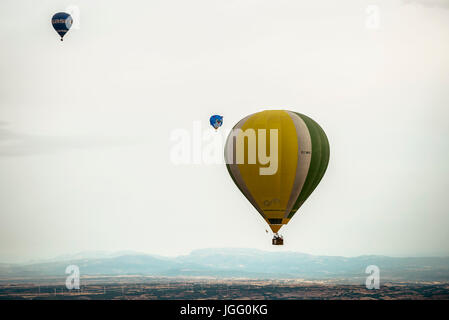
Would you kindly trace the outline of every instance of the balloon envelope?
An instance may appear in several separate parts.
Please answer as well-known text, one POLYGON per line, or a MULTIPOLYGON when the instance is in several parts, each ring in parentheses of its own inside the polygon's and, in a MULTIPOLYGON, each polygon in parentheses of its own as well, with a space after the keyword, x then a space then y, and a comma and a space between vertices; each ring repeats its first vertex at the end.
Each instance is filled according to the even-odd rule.
POLYGON ((214 115, 210 117, 210 123, 213 128, 214 126, 214 129, 218 129, 223 123, 223 116, 218 115, 214 115))
POLYGON ((314 120, 302 114, 290 111, 280 110, 270 110, 253 114, 239 121, 229 135, 225 147, 225 157, 227 169, 235 184, 265 220, 275 233, 291 219, 320 182, 327 168, 330 150, 328 140, 324 131, 314 120), (252 157, 251 153, 257 150, 256 155, 252 157))
POLYGON ((61 12, 54 14, 52 18, 52 23, 53 27, 60 36, 62 42, 62 40, 64 36, 70 28, 72 26, 73 20, 70 14, 64 12, 61 12))

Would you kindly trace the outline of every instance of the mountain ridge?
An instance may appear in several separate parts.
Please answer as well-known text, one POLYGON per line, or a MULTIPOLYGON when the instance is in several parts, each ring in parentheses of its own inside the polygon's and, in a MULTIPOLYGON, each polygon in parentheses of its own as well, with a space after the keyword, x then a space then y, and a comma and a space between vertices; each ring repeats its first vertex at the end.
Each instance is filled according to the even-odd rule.
POLYGON ((291 251, 276 252, 253 249, 213 248, 193 250, 190 254, 173 257, 167 257, 129 251, 123 251, 119 253, 101 253, 98 258, 93 254, 80 254, 59 256, 61 260, 54 260, 23 264, 0 263, 0 278, 5 279, 11 278, 56 277, 66 277, 65 268, 72 263, 80 268, 81 275, 97 276, 102 275, 136 275, 160 277, 184 277, 251 278, 330 279, 347 279, 358 280, 365 279, 367 275, 365 271, 367 266, 372 265, 378 266, 382 277, 389 279, 412 281, 449 281, 449 257, 394 257, 371 255, 367 255, 355 257, 331 256, 320 256, 291 251))

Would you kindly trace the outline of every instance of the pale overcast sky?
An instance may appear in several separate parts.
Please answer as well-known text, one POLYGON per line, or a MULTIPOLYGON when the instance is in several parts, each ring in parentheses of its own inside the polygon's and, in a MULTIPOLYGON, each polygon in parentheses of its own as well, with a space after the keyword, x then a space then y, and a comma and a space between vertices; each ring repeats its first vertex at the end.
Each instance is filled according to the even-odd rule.
POLYGON ((185 254, 195 249, 209 247, 242 247, 347 256, 377 254, 400 256, 449 255, 449 140, 449 1, 271 0, 36 1, 1 0, 0 11, 0 262, 25 260, 93 250, 119 251, 130 250, 165 255, 185 254), (304 113, 317 121, 327 133, 332 148, 328 170, 319 186, 291 222, 280 231, 285 237, 285 247, 272 247, 265 223, 234 185, 223 164, 175 165, 169 158, 174 144, 170 137, 176 129, 191 131, 198 120, 206 131, 210 114, 222 114, 227 129, 248 114, 265 109, 287 109, 304 113), (79 8, 78 22, 61 43, 50 23, 51 15, 60 11, 75 10, 79 8), (377 9, 379 24, 372 20, 377 9))

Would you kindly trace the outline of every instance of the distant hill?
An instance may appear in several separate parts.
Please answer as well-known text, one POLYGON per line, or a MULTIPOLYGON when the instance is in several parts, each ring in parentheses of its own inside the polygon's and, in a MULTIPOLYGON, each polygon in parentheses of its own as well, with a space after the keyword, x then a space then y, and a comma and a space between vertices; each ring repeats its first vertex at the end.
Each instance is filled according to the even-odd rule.
POLYGON ((121 254, 109 254, 101 253, 98 258, 94 253, 71 256, 65 256, 49 261, 21 264, 0 264, 0 278, 23 278, 54 277, 65 276, 65 268, 70 264, 78 265, 82 276, 89 275, 138 275, 183 277, 252 278, 266 279, 281 278, 297 278, 315 280, 338 279, 352 281, 363 281, 366 277, 365 270, 368 265, 377 265, 380 269, 382 279, 386 280, 409 281, 449 281, 449 257, 429 257, 399 258, 383 256, 361 256, 357 257, 317 256, 294 252, 268 252, 251 249, 205 249, 194 251, 188 255, 171 258, 131 252, 125 252, 121 254))

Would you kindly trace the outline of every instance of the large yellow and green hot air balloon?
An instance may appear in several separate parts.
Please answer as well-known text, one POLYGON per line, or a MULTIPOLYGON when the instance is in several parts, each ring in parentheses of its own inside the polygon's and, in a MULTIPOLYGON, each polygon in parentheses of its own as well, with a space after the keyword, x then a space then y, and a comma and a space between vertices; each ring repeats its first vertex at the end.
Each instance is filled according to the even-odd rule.
POLYGON ((227 169, 235 184, 265 220, 275 234, 272 244, 283 244, 283 240, 277 233, 282 226, 288 223, 317 186, 326 171, 329 159, 329 142, 323 129, 312 119, 302 114, 285 110, 267 110, 250 115, 239 121, 234 127, 227 139, 225 149, 225 157, 227 169))

